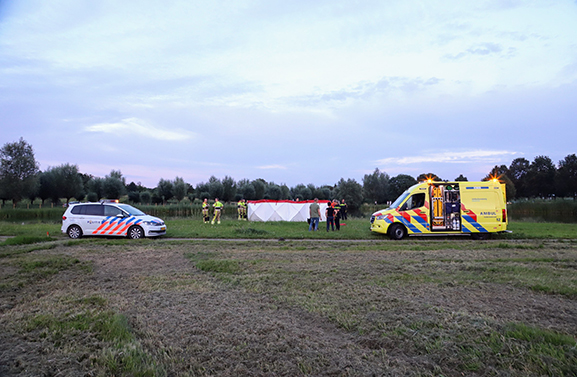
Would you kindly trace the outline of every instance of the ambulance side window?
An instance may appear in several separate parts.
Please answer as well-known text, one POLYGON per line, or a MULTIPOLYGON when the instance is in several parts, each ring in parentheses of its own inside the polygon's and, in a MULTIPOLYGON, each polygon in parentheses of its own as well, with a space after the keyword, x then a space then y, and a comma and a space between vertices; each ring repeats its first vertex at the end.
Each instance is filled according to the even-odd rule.
POLYGON ((424 206, 425 200, 425 194, 423 193, 419 193, 410 197, 403 205, 400 210, 402 211, 414 209, 424 206))

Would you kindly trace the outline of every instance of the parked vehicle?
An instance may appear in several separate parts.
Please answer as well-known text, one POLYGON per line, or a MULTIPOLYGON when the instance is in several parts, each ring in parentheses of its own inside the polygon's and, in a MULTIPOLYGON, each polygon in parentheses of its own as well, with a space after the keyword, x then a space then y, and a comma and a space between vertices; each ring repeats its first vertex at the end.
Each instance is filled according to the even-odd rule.
POLYGON ((126 204, 119 204, 118 201, 102 201, 98 203, 85 203, 71 204, 66 210, 63 216, 61 231, 67 234, 71 238, 75 239, 85 236, 124 236, 133 239, 162 236, 166 234, 166 226, 163 220, 146 214, 138 209, 126 204))
POLYGON ((371 217, 371 231, 386 234, 392 239, 402 239, 408 235, 435 235, 468 234, 477 239, 487 239, 491 233, 506 232, 508 223, 505 190, 505 185, 495 179, 490 181, 470 182, 447 182, 429 181, 420 183, 411 187, 395 200, 389 208, 375 212, 371 217))

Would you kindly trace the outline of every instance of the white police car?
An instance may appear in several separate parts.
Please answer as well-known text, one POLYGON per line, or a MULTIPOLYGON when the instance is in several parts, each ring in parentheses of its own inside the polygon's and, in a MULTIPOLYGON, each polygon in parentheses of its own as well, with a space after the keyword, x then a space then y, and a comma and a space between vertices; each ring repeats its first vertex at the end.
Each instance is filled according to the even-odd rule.
POLYGON ((76 239, 84 236, 125 236, 132 239, 161 236, 166 234, 166 226, 163 220, 149 215, 127 204, 119 204, 116 200, 111 202, 89 203, 85 203, 71 204, 64 213, 61 231, 67 234, 71 238, 76 239))

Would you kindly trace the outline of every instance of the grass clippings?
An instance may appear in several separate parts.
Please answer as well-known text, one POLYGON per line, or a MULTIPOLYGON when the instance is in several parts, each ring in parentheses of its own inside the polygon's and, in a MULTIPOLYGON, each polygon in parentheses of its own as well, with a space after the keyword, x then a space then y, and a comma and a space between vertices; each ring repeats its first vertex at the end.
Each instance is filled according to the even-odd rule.
POLYGON ((414 376, 572 376, 577 374, 577 273, 577 245, 573 242, 547 241, 480 241, 460 240, 411 240, 399 242, 237 241, 153 241, 108 240, 62 243, 51 249, 39 249, 23 254, 9 254, 0 260, 1 283, 11 287, 0 291, 0 344, 0 376, 70 375, 209 376, 220 375, 363 376, 367 375, 414 376))

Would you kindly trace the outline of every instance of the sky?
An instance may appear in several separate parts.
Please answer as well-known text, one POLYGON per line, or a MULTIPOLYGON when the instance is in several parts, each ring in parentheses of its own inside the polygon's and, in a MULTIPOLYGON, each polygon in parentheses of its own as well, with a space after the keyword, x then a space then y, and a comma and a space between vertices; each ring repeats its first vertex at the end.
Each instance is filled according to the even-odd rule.
POLYGON ((470 180, 482 180, 495 165, 509 165, 516 158, 550 157, 555 164, 576 151, 577 87, 577 0, 363 0, 162 1, 0 0, 0 145, 23 139, 32 145, 41 170, 67 163, 78 165, 81 172, 101 177, 119 169, 128 181, 155 188, 159 180, 181 177, 193 186, 210 178, 259 179, 291 186, 299 184, 333 185, 343 178, 359 181, 377 168, 388 175, 432 173, 450 181, 462 174, 470 180))

